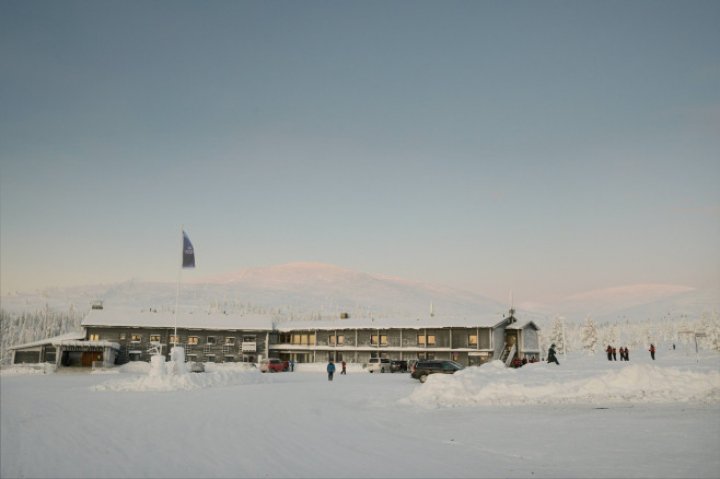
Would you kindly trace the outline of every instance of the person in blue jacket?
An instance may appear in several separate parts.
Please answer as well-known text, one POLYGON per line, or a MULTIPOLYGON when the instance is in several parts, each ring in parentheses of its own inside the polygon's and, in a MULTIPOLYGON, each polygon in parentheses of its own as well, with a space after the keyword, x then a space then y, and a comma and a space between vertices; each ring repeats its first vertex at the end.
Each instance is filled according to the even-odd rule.
POLYGON ((331 381, 333 380, 333 376, 335 371, 335 366, 332 360, 331 359, 327 366, 328 380, 331 381))

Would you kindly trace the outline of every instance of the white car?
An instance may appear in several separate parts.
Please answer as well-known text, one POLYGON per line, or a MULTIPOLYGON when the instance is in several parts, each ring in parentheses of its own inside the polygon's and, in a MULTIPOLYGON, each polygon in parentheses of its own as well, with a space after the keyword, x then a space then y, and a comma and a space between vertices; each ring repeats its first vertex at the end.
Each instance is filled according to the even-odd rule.
POLYGON ((383 373, 387 372, 391 372, 390 366, 391 362, 390 359, 382 358, 370 358, 366 368, 371 373, 378 372, 383 373))

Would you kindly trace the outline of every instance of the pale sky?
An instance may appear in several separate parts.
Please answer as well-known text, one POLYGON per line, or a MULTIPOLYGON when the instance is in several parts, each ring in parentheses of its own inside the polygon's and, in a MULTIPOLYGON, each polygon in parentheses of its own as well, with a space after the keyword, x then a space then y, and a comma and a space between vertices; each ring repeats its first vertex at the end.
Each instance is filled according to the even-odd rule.
POLYGON ((587 290, 637 283, 664 283, 703 287, 720 278, 720 2, 606 1, 460 1, 152 1, 4 1, 0 2, 0 276, 2 292, 140 279, 175 282, 180 264, 182 224, 195 246, 198 267, 186 276, 203 277, 245 268, 297 261, 323 262, 361 271, 459 287, 499 299, 544 301, 587 290))

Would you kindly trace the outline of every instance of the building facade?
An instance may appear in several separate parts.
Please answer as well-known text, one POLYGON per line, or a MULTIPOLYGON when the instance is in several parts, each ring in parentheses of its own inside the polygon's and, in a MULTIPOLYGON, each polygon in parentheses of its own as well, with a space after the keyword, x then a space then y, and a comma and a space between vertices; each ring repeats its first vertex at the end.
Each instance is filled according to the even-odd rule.
POLYGON ((477 365, 496 359, 508 360, 513 358, 540 359, 537 337, 537 327, 532 321, 519 326, 513 310, 500 319, 483 318, 371 319, 354 319, 345 314, 338 318, 310 321, 288 321, 278 317, 226 314, 181 313, 176 317, 170 313, 150 311, 135 312, 94 309, 82 320, 82 338, 72 338, 73 344, 65 343, 62 352, 51 355, 52 342, 42 345, 39 354, 35 343, 13 347, 15 362, 25 362, 53 360, 60 366, 78 365, 77 354, 72 354, 72 362, 62 361, 75 349, 81 352, 79 365, 86 365, 93 352, 93 361, 101 361, 105 364, 123 364, 130 361, 148 361, 155 350, 167 356, 174 343, 185 347, 187 361, 210 362, 258 362, 265 358, 274 357, 299 363, 337 361, 364 363, 375 357, 404 360, 423 359, 450 359, 466 365, 477 365))

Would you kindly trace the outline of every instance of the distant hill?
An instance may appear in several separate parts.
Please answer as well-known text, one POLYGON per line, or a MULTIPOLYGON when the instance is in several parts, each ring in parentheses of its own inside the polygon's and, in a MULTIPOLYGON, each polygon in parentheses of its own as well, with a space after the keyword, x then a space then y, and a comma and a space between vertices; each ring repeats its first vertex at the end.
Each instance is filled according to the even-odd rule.
MULTIPOLYGON (((293 263, 284 265, 248 269, 182 284, 180 296, 181 308, 212 311, 233 310, 251 310, 256 312, 281 313, 304 319, 320 316, 333 316, 341 312, 368 317, 427 317, 432 311, 438 316, 453 317, 475 315, 497 315, 499 321, 508 306, 482 296, 446 287, 353 271, 331 265, 316 263, 293 263)), ((53 309, 89 309, 93 300, 102 300, 106 308, 171 309, 175 306, 176 284, 129 281, 115 284, 67 288, 57 288, 31 293, 19 293, 2 297, 2 308, 8 311, 34 311, 44 308, 46 304, 53 309)))
POLYGON ((562 316, 569 322, 582 322, 589 316, 598 323, 607 322, 614 322, 630 323, 642 321, 656 321, 687 318, 699 318, 704 314, 720 313, 720 288, 706 288, 698 289, 677 285, 653 284, 640 284, 595 290, 573 295, 552 305, 537 305, 530 310, 531 314, 539 316, 538 323, 544 327, 557 316, 562 316))
MULTIPOLYGON (((258 313, 282 314, 299 319, 333 316, 343 312, 362 317, 428 317, 431 306, 436 317, 459 317, 496 315, 500 319, 510 306, 481 295, 447 287, 406 280, 399 278, 359 272, 327 264, 301 262, 267 267, 246 269, 181 284, 180 308, 208 311, 250 311, 258 313)), ((552 305, 527 304, 516 307, 519 317, 534 320, 542 326, 557 315, 562 315, 569 321, 581 321, 590 316, 599 321, 660 319, 682 314, 698 316, 704 312, 720 311, 720 288, 695 289, 680 285, 642 284, 603 289, 576 294, 552 305)), ((51 310, 80 312, 87 311, 94 300, 102 300, 107 308, 168 310, 175 307, 176 283, 154 283, 133 280, 119 283, 66 288, 52 288, 40 291, 2 296, 1 308, 10 313, 42 311, 47 307, 51 310)))

